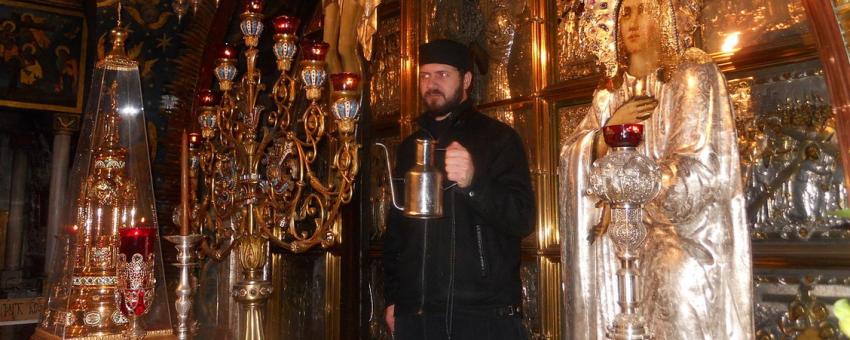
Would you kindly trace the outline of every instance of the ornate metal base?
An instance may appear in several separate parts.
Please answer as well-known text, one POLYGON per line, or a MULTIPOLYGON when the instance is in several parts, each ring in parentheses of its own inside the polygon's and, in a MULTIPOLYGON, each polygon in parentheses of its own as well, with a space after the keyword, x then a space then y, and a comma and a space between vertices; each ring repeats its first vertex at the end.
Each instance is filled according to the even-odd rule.
POLYGON ((144 328, 144 326, 140 316, 134 316, 136 317, 131 317, 131 321, 128 329, 123 332, 124 337, 129 340, 142 340, 146 338, 147 332, 144 328))
POLYGON ((645 320, 639 315, 618 314, 613 323, 608 329, 606 335, 609 339, 616 340, 648 340, 652 338, 645 326, 645 320))
MULTIPOLYGON (((126 337, 122 334, 112 334, 90 335, 76 336, 64 337, 60 335, 54 334, 52 332, 40 327, 38 327, 35 332, 30 338, 30 340, 126 340, 126 337)), ((173 330, 169 329, 160 329, 158 330, 148 330, 146 340, 174 340, 173 330)))
POLYGON ((271 295, 273 288, 269 281, 261 280, 255 281, 241 281, 234 285, 232 294, 234 298, 241 306, 240 323, 241 328, 239 336, 239 340, 264 340, 263 311, 266 301, 271 295))

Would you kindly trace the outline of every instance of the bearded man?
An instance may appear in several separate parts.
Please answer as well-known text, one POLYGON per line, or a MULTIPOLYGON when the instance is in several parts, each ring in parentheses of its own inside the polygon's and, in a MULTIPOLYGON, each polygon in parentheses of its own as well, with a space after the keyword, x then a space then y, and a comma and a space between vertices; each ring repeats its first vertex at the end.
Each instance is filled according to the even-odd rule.
POLYGON ((420 46, 419 76, 421 97, 427 110, 417 121, 419 129, 403 141, 398 151, 394 178, 402 177, 415 163, 415 145, 417 139, 431 139, 437 143, 436 167, 445 171, 444 217, 433 219, 416 219, 406 217, 396 210, 391 213, 384 240, 385 293, 387 304, 385 318, 396 339, 527 339, 527 332, 521 322, 520 241, 531 232, 534 225, 535 205, 525 148, 517 133, 510 127, 475 110, 469 98, 469 91, 473 76, 471 54, 465 45, 449 40, 436 40, 420 46))

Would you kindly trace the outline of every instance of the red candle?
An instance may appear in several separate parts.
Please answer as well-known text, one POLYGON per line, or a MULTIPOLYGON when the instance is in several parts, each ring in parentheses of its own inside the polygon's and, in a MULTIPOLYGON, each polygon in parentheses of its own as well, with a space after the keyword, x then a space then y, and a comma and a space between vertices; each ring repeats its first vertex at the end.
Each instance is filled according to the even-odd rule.
POLYGON ((324 60, 329 48, 328 44, 324 42, 318 41, 305 40, 301 44, 301 48, 304 54, 302 59, 309 60, 320 61, 324 61, 324 60))
POLYGON ((201 106, 208 107, 216 106, 220 103, 221 97, 220 93, 209 89, 199 91, 198 99, 201 106))
POLYGON ((275 31, 278 34, 287 34, 294 35, 296 32, 300 22, 300 19, 296 17, 284 15, 276 17, 272 20, 275 31))
POLYGON ((352 91, 357 89, 360 80, 360 76, 358 74, 349 72, 344 72, 342 73, 336 73, 330 75, 332 85, 334 91, 352 91))
POLYGON ((262 13, 262 12, 264 8, 264 1, 262 0, 246 0, 245 3, 244 10, 245 12, 258 13, 262 13))
POLYGON ((223 59, 235 59, 237 54, 237 50, 231 45, 227 43, 225 43, 221 49, 220 51, 220 55, 219 57, 223 59))
POLYGON ((603 127, 603 136, 606 143, 609 147, 636 147, 642 142, 643 128, 643 124, 622 124, 620 125, 612 125, 603 127))
POLYGON ((119 252, 125 255, 128 262, 132 260, 132 255, 137 254, 141 254, 145 259, 154 252, 154 239, 156 236, 156 231, 154 228, 143 226, 137 226, 121 229, 119 230, 120 242, 119 252))

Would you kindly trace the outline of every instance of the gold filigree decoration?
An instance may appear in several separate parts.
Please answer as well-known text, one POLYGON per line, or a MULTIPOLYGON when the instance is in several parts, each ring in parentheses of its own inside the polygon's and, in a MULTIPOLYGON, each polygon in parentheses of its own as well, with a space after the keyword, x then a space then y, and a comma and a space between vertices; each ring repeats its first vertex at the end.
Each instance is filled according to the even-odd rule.
POLYGON ((814 286, 809 282, 802 282, 799 286, 799 291, 796 297, 788 306, 788 310, 782 317, 779 323, 779 328, 784 338, 795 339, 820 339, 825 340, 838 339, 840 334, 837 327, 828 320, 830 313, 826 305, 822 302, 818 301, 817 297, 813 294, 814 286))

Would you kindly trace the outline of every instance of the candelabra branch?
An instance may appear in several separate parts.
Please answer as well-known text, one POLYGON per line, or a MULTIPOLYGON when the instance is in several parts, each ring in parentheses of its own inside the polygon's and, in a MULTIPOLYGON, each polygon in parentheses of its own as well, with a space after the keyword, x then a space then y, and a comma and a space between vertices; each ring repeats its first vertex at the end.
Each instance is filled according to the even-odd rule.
POLYGON ((235 242, 231 242, 225 245, 223 240, 217 244, 213 245, 210 245, 210 240, 206 238, 201 241, 200 246, 200 251, 203 255, 212 259, 216 261, 220 261, 228 257, 235 245, 235 242))

